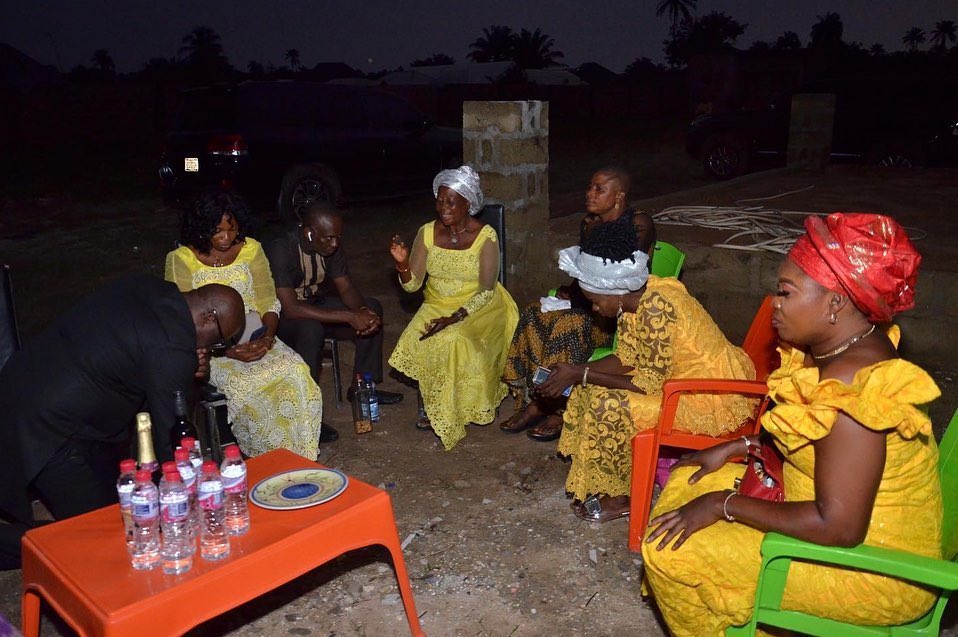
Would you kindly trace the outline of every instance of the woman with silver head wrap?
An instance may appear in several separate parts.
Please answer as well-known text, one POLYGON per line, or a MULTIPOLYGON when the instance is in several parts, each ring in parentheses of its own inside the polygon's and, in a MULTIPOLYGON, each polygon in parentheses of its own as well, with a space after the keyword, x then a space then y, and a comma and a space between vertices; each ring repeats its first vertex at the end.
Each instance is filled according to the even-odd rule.
MULTIPOLYGON (((568 301, 569 308, 544 311, 539 299, 523 308, 510 349, 503 377, 511 392, 515 403, 514 414, 498 426, 503 432, 515 434, 526 430, 528 438, 545 442, 557 439, 561 432, 565 398, 547 400, 536 392, 535 375, 538 369, 561 363, 585 363, 596 348, 611 346, 616 321, 594 316, 590 310, 591 304, 583 295, 577 283, 558 287, 554 296, 568 301)), ((629 208, 628 199, 631 180, 627 171, 619 166, 609 165, 594 171, 585 194, 585 213, 580 225, 580 244, 588 237, 611 235, 621 236, 631 243, 633 250, 651 251, 656 241, 655 226, 649 214, 629 208)))
MULTIPOLYGON (((646 253, 612 237, 561 250, 558 267, 575 278, 597 314, 617 318, 618 345, 613 355, 591 363, 553 365, 549 378, 538 389, 546 397, 558 397, 571 386, 558 447, 559 452, 572 460, 565 488, 573 496, 573 512, 582 519, 603 522, 628 515, 632 457, 631 440, 637 432, 653 427, 658 423, 662 386, 666 380, 682 378, 724 378, 755 379, 754 366, 743 350, 730 344, 705 310, 676 278, 662 278, 649 274, 646 253)), ((753 402, 740 396, 698 395, 683 399, 677 412, 676 429, 716 436, 736 429, 752 412, 753 402)))
POLYGON ((389 361, 393 368, 419 383, 420 412, 417 427, 435 431, 448 451, 465 436, 467 423, 488 424, 495 419, 498 406, 508 391, 501 378, 506 355, 518 318, 518 310, 510 295, 498 281, 499 261, 498 237, 493 229, 476 218, 484 200, 478 175, 470 166, 443 171, 436 176, 433 186, 438 219, 421 226, 410 251, 398 234, 393 237, 390 249, 404 291, 415 292, 425 284, 424 302, 400 337, 389 361))

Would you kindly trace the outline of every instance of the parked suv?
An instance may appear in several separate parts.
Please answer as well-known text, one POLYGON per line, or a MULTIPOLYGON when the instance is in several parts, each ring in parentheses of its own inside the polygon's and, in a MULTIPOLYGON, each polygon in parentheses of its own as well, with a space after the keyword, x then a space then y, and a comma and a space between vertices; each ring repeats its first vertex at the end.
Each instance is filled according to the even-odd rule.
POLYGON ((161 186, 168 201, 216 185, 240 191, 258 205, 275 206, 282 218, 296 219, 310 202, 322 200, 338 203, 344 197, 371 197, 427 190, 436 171, 459 163, 462 155, 461 131, 434 126, 404 98, 373 89, 295 81, 247 82, 232 86, 214 86, 184 91, 170 131, 166 137, 159 171, 161 186))
MULTIPOLYGON (((958 85, 952 82, 920 81, 862 80, 837 83, 823 83, 804 87, 795 93, 833 93, 836 99, 831 155, 832 161, 856 161, 892 167, 905 167, 958 163, 958 85)), ((691 122, 686 139, 687 152, 702 161, 706 173, 718 179, 729 179, 748 172, 755 162, 764 160, 773 164, 784 164, 787 152, 792 93, 780 95, 763 109, 703 115, 691 122)))

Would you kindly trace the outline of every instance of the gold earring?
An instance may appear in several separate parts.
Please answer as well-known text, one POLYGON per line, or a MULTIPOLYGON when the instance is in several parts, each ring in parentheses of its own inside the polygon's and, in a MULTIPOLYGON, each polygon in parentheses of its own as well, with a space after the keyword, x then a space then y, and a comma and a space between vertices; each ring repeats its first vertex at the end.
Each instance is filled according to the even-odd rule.
POLYGON ((836 314, 833 312, 829 315, 828 319, 829 323, 833 325, 837 323, 837 318, 836 314))

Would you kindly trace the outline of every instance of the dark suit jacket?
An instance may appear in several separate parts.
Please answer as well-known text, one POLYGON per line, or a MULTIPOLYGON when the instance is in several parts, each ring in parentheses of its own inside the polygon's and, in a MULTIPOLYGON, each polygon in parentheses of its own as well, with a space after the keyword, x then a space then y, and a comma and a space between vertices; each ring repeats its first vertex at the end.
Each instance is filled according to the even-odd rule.
POLYGON ((134 276, 107 284, 60 317, 53 325, 14 354, 0 372, 0 509, 23 519, 29 519, 27 487, 59 448, 73 439, 115 444, 133 440, 136 412, 144 410, 151 412, 155 450, 160 461, 171 458, 169 434, 174 421, 174 390, 190 391, 197 366, 196 331, 185 299, 175 285, 150 276, 134 276))

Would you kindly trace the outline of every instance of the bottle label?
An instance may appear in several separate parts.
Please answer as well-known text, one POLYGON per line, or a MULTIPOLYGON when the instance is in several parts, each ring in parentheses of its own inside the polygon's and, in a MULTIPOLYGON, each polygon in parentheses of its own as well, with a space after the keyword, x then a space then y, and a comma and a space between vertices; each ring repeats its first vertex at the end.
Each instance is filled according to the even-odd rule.
POLYGON ((221 481, 205 481, 200 483, 199 490, 198 502, 201 508, 205 510, 218 510, 222 508, 223 504, 223 487, 221 481))
POLYGON ((233 494, 240 493, 246 490, 247 486, 246 475, 247 471, 245 465, 241 464, 233 464, 224 466, 221 471, 223 482, 224 491, 229 494, 233 494))
POLYGON ((158 502, 155 494, 139 493, 135 493, 131 495, 132 514, 135 521, 139 523, 152 521, 158 517, 159 511, 158 502))
POLYGON ((196 483, 196 474, 192 465, 188 463, 177 464, 177 468, 184 483, 187 489, 188 493, 192 494, 195 493, 197 488, 196 483))
POLYGON ((131 497, 134 486, 132 483, 117 486, 120 507, 123 509, 129 509, 131 506, 131 497))
POLYGON ((186 493, 182 492, 178 493, 168 493, 161 495, 160 502, 160 511, 162 519, 167 522, 178 522, 185 521, 189 515, 189 500, 186 493))

